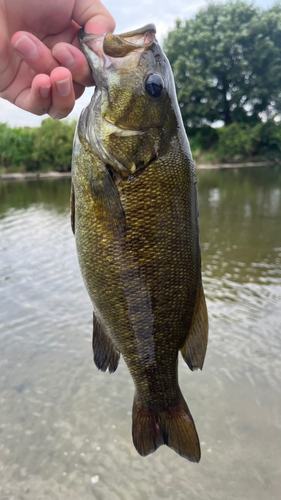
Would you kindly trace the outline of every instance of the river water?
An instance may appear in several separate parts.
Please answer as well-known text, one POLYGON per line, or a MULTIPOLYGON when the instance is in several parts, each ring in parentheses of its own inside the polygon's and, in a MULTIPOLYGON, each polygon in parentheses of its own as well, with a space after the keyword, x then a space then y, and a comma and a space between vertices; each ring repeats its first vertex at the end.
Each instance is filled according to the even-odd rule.
POLYGON ((152 500, 156 499, 197 500, 274 500, 280 498, 281 484, 281 190, 281 168, 198 171, 204 288, 206 293, 210 322, 210 340, 203 372, 193 372, 180 360, 180 384, 196 423, 202 446, 201 464, 191 464, 163 445, 150 457, 142 458, 135 451, 131 438, 131 410, 134 388, 123 359, 114 375, 98 372, 92 360, 91 344, 92 326, 92 309, 80 275, 69 219, 69 180, 0 183, 0 452, 0 500, 152 500))

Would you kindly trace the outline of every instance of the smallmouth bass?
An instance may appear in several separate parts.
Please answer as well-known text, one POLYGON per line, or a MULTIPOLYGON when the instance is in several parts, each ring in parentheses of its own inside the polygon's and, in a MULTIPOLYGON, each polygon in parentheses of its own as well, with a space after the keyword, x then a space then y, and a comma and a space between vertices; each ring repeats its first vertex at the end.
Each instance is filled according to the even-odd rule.
POLYGON ((160 445, 165 444, 187 459, 196 462, 200 461, 200 446, 193 419, 179 388, 177 368, 179 350, 191 370, 202 369, 207 345, 208 329, 207 313, 201 277, 201 266, 196 179, 193 161, 178 106, 172 72, 169 62, 155 38, 155 25, 148 25, 141 29, 120 35, 90 35, 80 30, 79 39, 92 71, 96 86, 91 102, 80 116, 74 141, 72 170, 71 219, 82 276, 93 305, 93 352, 96 366, 103 371, 115 372, 121 352, 135 384, 132 433, 134 445, 139 453, 144 456, 155 451, 160 445))

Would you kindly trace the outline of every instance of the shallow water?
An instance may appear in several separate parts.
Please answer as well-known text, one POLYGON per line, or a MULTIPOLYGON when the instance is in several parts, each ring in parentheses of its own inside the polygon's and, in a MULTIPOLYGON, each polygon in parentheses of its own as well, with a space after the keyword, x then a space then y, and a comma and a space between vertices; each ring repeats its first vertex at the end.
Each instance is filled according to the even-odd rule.
POLYGON ((166 447, 161 447, 147 458, 140 457, 134 449, 131 438, 131 410, 134 388, 123 360, 114 375, 99 373, 92 361, 91 342, 92 314, 90 301, 82 283, 69 221, 69 180, 0 183, 0 406, 0 500, 72 500, 109 499, 140 500, 164 498, 182 500, 259 500, 279 498, 281 486, 281 334, 281 169, 250 168, 237 170, 199 171, 198 177, 204 283, 210 318, 210 340, 203 373, 192 372, 180 361, 180 384, 196 423, 202 446, 202 458, 199 465, 188 462, 166 447))

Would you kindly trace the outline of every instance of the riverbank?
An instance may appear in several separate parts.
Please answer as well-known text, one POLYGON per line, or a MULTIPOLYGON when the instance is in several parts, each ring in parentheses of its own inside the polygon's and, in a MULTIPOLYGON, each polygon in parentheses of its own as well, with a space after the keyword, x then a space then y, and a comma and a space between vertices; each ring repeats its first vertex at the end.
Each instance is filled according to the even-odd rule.
MULTIPOLYGON (((71 178, 71 172, 45 172, 47 173, 39 172, 32 173, 28 172, 25 173, 8 173, 0 175, 0 180, 13 180, 17 181, 26 180, 46 179, 65 178, 71 178)), ((276 165, 275 163, 271 162, 247 162, 243 163, 235 163, 213 164, 200 164, 196 165, 196 170, 207 169, 222 169, 237 168, 260 167, 270 167, 276 165)))
POLYGON ((70 178, 71 176, 71 172, 47 172, 45 173, 41 172, 29 173, 31 172, 27 172, 25 173, 9 173, 0 175, 0 180, 13 180, 17 181, 26 180, 46 179, 65 178, 70 178))
POLYGON ((238 168, 259 167, 270 167, 276 165, 276 163, 270 162, 246 162, 244 163, 234 163, 214 164, 200 164, 196 165, 196 169, 200 170, 203 169, 227 169, 231 168, 233 169, 238 168))

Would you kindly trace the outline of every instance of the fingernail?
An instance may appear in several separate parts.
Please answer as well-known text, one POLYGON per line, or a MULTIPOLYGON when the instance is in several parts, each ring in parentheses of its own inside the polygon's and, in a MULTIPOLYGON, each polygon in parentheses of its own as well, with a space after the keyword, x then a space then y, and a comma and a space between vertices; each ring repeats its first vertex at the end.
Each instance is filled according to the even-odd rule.
POLYGON ((49 114, 50 117, 55 121, 59 121, 61 118, 57 115, 53 114, 55 115, 49 114))
POLYGON ((62 119, 66 118, 66 117, 68 113, 62 113, 50 112, 48 113, 51 118, 55 121, 58 121, 62 119))
POLYGON ((64 80, 57 82, 56 83, 57 90, 60 96, 64 97, 69 95, 71 91, 70 77, 69 79, 69 77, 64 80))
POLYGON ((35 42, 25 35, 22 35, 17 41, 14 46, 14 48, 17 52, 18 54, 24 58, 26 58, 35 59, 38 55, 38 47, 35 42))
POLYGON ((61 65, 67 68, 72 68, 74 65, 76 61, 72 54, 71 54, 69 50, 64 47, 60 47, 62 48, 53 49, 52 53, 61 65))
POLYGON ((47 98, 50 94, 50 90, 51 86, 45 86, 40 88, 40 93, 43 98, 47 98))

